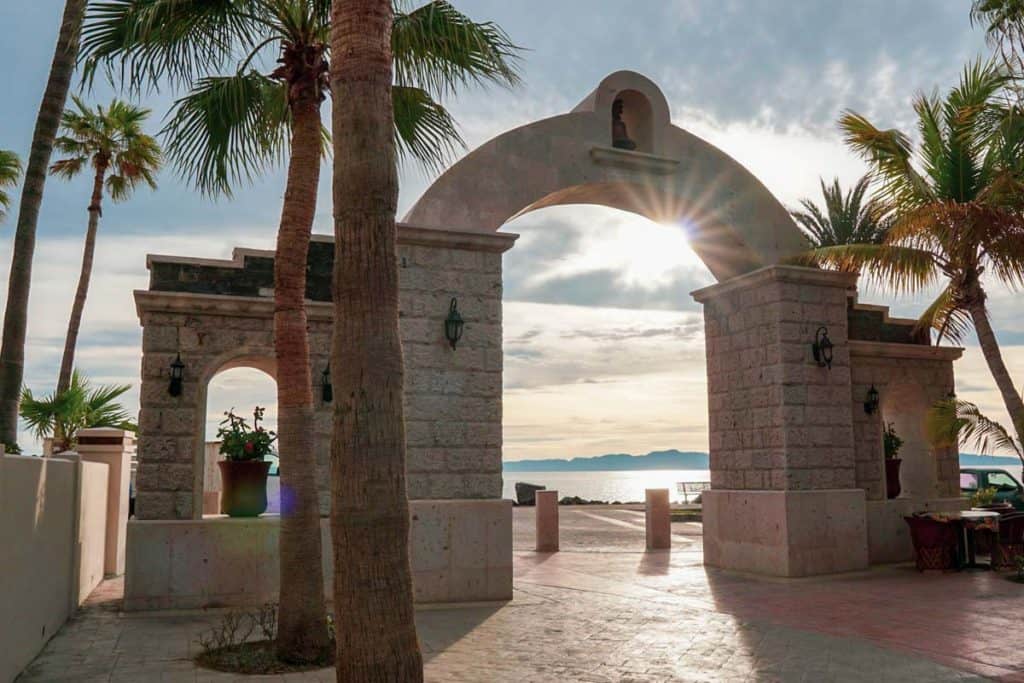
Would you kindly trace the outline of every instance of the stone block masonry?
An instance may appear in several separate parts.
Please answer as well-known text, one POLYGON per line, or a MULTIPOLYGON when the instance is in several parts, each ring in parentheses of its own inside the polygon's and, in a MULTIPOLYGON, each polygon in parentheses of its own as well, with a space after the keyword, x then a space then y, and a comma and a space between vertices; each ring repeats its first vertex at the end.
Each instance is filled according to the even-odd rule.
MULTIPOLYGON (((400 327, 405 357, 409 496, 413 499, 492 499, 501 497, 502 397, 502 253, 513 245, 516 235, 458 233, 403 225, 399 227, 400 327), (463 338, 454 351, 444 336, 444 322, 453 296, 466 323, 463 338)), ((275 376, 272 321, 273 253, 236 248, 233 260, 220 261, 162 256, 149 256, 150 289, 135 292, 143 339, 137 511, 139 519, 186 519, 202 517, 203 459, 207 385, 218 372, 235 367, 254 367, 275 376), (186 368, 182 395, 174 398, 167 392, 170 364, 179 353, 186 368)), ((334 241, 315 235, 310 250, 307 286, 312 379, 317 388, 328 361, 333 313, 329 298, 334 241)), ((328 510, 331 404, 322 402, 316 391, 315 446, 320 473, 322 513, 328 510)))
POLYGON ((847 327, 847 296, 856 281, 855 275, 791 267, 770 267, 693 293, 696 300, 704 304, 709 404, 709 434, 712 487, 733 490, 812 490, 853 488, 856 482, 852 420, 849 407, 851 374, 847 327), (825 326, 835 347, 831 370, 814 362, 811 346, 818 328, 825 326))

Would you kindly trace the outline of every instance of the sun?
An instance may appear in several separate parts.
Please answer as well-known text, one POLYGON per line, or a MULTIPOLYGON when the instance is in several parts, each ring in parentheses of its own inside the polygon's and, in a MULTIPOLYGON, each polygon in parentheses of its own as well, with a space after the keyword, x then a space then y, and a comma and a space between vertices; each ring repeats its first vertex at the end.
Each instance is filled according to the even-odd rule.
POLYGON ((682 271, 706 271, 706 267, 690 246, 686 227, 677 223, 665 224, 655 222, 635 214, 616 210, 607 210, 608 214, 603 221, 587 230, 587 239, 581 253, 564 264, 576 273, 605 269, 612 269, 619 273, 622 284, 631 287, 654 289, 667 285, 682 271))

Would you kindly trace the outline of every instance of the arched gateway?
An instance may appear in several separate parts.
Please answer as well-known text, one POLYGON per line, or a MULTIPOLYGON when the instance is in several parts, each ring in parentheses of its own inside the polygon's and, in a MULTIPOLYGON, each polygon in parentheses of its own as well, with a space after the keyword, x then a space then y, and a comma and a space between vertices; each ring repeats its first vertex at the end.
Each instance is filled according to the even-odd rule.
MULTIPOLYGON (((918 425, 928 404, 953 390, 952 362, 961 351, 930 346, 909 321, 891 320, 883 309, 855 304, 856 276, 780 265, 803 248, 803 239, 787 213, 756 178, 723 152, 671 123, 666 99, 651 81, 633 72, 609 75, 575 110, 504 133, 463 158, 432 185, 399 225, 401 329, 405 352, 409 487, 413 510, 412 549, 416 595, 421 602, 511 598, 511 507, 501 497, 502 415, 501 258, 517 237, 497 230, 514 216, 546 206, 589 202, 681 224, 719 283, 693 294, 705 307, 712 491, 705 495, 705 563, 790 577, 833 572, 909 557, 910 547, 901 517, 912 509, 959 506, 956 449, 933 452, 918 438, 911 441, 904 497, 887 500, 881 442, 883 420, 918 425), (466 324, 462 342, 453 350, 443 336, 450 298, 456 297, 466 324), (835 345, 830 367, 817 364, 810 346, 823 326, 835 345), (916 386, 913 402, 887 400, 888 387, 916 386), (882 394, 882 410, 868 411, 863 402, 872 385, 882 394)), ((143 343, 137 510, 139 519, 129 524, 126 608, 177 607, 256 602, 271 598, 276 587, 275 519, 243 521, 203 516, 205 393, 210 378, 227 367, 251 365, 272 372, 273 253, 237 248, 231 261, 149 256, 150 287, 136 293, 143 343), (179 356, 185 368, 181 395, 168 392, 170 364, 179 356)), ((314 382, 326 367, 331 322, 330 284, 334 242, 316 236, 310 249, 308 296, 314 382)), ((330 403, 319 403, 314 428, 326 510, 330 403)))

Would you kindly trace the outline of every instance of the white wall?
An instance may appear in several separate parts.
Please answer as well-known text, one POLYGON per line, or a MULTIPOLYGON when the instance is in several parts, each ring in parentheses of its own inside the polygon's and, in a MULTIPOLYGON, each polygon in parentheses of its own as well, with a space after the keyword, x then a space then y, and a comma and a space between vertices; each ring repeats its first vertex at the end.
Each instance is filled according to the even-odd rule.
POLYGON ((102 580, 106 513, 106 465, 54 458, 3 456, 0 460, 0 682, 9 683, 30 662, 67 619, 74 608, 102 580))

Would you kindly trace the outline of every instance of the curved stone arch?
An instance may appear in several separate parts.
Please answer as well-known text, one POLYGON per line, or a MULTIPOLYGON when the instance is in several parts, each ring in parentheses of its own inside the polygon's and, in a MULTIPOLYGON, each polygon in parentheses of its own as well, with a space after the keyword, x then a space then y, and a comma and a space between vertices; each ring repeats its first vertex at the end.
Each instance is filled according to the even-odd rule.
MULTIPOLYGON (((570 113, 544 119, 509 131, 478 147, 439 177, 405 216, 404 222, 422 227, 471 232, 495 232, 515 217, 543 207, 568 204, 595 204, 626 210, 659 222, 683 224, 690 234, 691 245, 719 281, 765 266, 779 263, 805 248, 806 241, 786 210, 753 174, 716 147, 671 123, 669 107, 664 95, 653 82, 637 73, 622 70, 610 75, 570 113), (629 151, 612 147, 611 135, 612 105, 620 96, 626 104, 646 101, 639 130, 630 132, 647 151, 629 151)), ((628 107, 622 118, 629 126, 628 107)))

